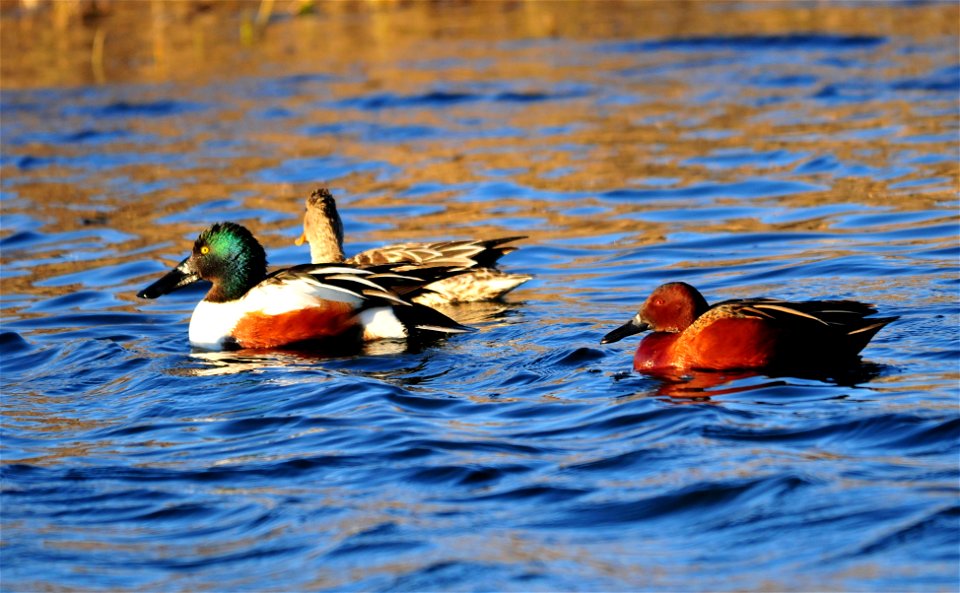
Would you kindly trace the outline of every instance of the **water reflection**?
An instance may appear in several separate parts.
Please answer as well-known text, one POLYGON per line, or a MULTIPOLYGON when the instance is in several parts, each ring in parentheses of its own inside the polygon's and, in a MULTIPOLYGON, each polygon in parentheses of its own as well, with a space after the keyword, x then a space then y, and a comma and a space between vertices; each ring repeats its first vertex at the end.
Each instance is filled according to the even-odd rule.
MULTIPOLYGON (((867 387, 874 378, 893 372, 893 368, 882 364, 864 362, 831 369, 812 369, 800 371, 796 370, 786 373, 776 373, 752 371, 696 371, 644 373, 654 384, 644 386, 641 392, 626 398, 658 396, 706 402, 721 396, 756 391, 766 391, 772 388, 785 387, 810 382, 854 388, 867 387)), ((614 376, 619 381, 631 376, 625 372, 614 376)))
POLYGON ((235 374, 252 372, 293 365, 315 364, 328 358, 320 354, 307 354, 294 352, 270 351, 266 352, 256 351, 192 351, 189 356, 190 366, 170 370, 171 374, 187 376, 211 376, 235 374))
POLYGON ((39 2, 0 2, 0 264, 4 585, 23 590, 265 589, 556 590, 731 589, 956 590, 957 378, 957 166, 958 7, 955 3, 313 2, 314 14, 296 14, 300 2, 39 2), (304 197, 317 185, 330 185, 339 200, 354 250, 403 241, 528 234, 508 268, 536 277, 503 304, 456 311, 479 332, 420 347, 385 342, 347 356, 319 352, 191 353, 185 327, 197 293, 145 305, 133 296, 208 225, 221 219, 243 222, 263 241, 274 267, 303 263, 307 252, 297 246, 304 197), (595 343, 643 294, 672 279, 700 286, 716 301, 754 293, 797 299, 859 298, 903 319, 868 345, 863 367, 828 376, 701 374, 668 378, 626 375, 630 356, 598 349, 595 343))

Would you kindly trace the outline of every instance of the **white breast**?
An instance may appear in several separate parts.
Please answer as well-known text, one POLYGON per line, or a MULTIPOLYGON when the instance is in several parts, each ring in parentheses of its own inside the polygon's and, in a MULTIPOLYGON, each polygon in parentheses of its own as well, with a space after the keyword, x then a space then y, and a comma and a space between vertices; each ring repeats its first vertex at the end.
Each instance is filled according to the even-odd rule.
POLYGON ((225 339, 230 336, 239 319, 247 311, 242 305, 243 299, 225 303, 217 303, 206 301, 200 301, 194 310, 189 325, 189 342, 196 347, 213 350, 222 349, 225 339))

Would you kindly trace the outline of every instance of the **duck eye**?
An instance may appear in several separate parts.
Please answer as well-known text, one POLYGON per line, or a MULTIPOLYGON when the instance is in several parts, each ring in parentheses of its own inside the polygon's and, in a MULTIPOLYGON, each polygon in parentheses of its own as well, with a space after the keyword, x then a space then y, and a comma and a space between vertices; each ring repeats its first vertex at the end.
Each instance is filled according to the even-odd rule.
POLYGON ((204 245, 204 246, 201 247, 200 251, 202 255, 204 255, 208 254, 210 250, 209 246, 204 245))
POLYGON ((655 304, 659 305, 663 305, 664 304, 664 300, 662 298, 658 298, 657 300, 656 298, 655 304))

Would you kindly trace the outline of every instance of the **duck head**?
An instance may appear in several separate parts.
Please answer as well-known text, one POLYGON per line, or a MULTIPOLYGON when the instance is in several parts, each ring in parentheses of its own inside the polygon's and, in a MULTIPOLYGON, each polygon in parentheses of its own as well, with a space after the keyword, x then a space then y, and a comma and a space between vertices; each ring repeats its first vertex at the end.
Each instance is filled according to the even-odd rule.
POLYGON ((658 286, 643 304, 638 312, 630 321, 605 335, 601 340, 601 344, 613 343, 631 335, 650 330, 656 332, 679 333, 689 327, 709 306, 703 296, 691 285, 681 282, 672 282, 658 286))
POLYGON ((200 280, 207 280, 214 283, 204 300, 215 302, 223 302, 237 299, 266 277, 266 256, 262 246, 244 226, 230 222, 216 223, 202 232, 196 240, 190 254, 164 276, 138 293, 139 298, 152 299, 177 290, 200 280))

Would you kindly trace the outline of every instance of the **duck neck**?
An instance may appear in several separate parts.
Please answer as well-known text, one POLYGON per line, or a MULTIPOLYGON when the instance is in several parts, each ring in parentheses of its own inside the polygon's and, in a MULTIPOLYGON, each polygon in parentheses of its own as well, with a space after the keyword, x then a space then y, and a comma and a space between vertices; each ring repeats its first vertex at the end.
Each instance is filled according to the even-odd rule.
POLYGON ((313 223, 309 239, 312 263, 340 263, 345 259, 342 245, 342 228, 338 217, 336 220, 321 218, 313 223))

